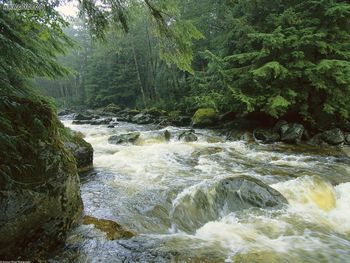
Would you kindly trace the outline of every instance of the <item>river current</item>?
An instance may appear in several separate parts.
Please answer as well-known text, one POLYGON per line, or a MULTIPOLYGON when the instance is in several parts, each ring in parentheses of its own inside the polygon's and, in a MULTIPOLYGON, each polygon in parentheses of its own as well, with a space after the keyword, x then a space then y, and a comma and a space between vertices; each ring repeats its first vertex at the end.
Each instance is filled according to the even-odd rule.
POLYGON ((108 240, 105 233, 89 225, 82 225, 73 230, 68 237, 64 249, 52 258, 51 262, 264 262, 350 262, 350 159, 337 150, 322 150, 305 146, 290 146, 282 144, 263 145, 254 142, 240 141, 226 141, 225 136, 218 131, 197 129, 198 142, 181 142, 176 137, 187 128, 168 127, 161 129, 151 125, 139 125, 122 122, 114 128, 103 126, 81 125, 73 125, 70 120, 63 120, 65 126, 85 134, 85 140, 91 143, 94 149, 94 171, 81 179, 81 192, 86 215, 113 220, 137 233, 134 238, 122 240, 108 240), (177 228, 172 216, 175 206, 182 202, 185 196, 190 196, 199 189, 208 189, 207 195, 211 195, 209 185, 224 178, 243 175, 257 178, 278 191, 288 200, 288 205, 280 209, 262 209, 254 208, 228 213, 189 232, 183 232, 177 228), (108 144, 108 136, 125 133, 137 130, 142 134, 136 144, 116 145, 108 144), (162 135, 166 129, 172 134, 170 141, 166 141, 162 135))

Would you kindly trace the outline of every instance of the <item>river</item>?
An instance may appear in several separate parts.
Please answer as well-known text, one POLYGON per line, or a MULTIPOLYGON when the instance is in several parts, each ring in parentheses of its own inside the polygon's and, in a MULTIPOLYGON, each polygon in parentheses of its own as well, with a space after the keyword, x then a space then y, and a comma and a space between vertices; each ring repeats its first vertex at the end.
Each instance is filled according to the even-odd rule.
POLYGON ((81 180, 81 192, 86 215, 113 220, 136 232, 138 236, 124 240, 108 240, 103 232, 96 229, 91 225, 82 225, 73 230, 69 235, 64 249, 52 258, 50 262, 270 262, 350 262, 350 159, 342 155, 339 150, 320 150, 303 146, 288 146, 283 144, 263 145, 254 142, 236 141, 225 141, 225 137, 217 131, 197 129, 198 141, 189 143, 179 141, 176 136, 186 128, 168 127, 160 130, 151 125, 139 125, 122 122, 114 128, 103 126, 81 125, 73 125, 70 120, 63 120, 66 126, 83 133, 86 141, 90 142, 94 149, 94 171, 81 180), (182 202, 183 198, 223 178, 244 175, 256 178, 266 183, 285 196, 289 204, 280 209, 250 209, 228 213, 189 232, 184 232, 177 228, 172 216, 175 206, 182 202), (110 135, 124 133, 138 130, 141 134, 139 141, 134 145, 111 145, 107 140, 110 135), (170 131, 172 137, 169 143, 163 139, 162 133, 166 130, 170 131))

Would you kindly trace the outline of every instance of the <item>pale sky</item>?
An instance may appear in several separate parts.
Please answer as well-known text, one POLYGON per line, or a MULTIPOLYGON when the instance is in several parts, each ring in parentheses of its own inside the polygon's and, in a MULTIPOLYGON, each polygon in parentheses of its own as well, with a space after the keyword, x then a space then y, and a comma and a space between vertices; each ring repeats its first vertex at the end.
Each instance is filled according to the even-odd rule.
POLYGON ((56 8, 55 9, 65 16, 77 16, 78 12, 77 2, 76 1, 72 1, 64 5, 60 6, 56 8))

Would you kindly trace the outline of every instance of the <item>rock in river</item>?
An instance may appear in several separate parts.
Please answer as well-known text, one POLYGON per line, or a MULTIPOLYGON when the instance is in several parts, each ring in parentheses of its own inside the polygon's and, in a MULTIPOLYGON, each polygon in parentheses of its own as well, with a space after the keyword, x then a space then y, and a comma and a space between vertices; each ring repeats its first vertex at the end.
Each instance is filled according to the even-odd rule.
POLYGON ((178 139, 186 142, 193 142, 198 140, 198 139, 193 130, 189 130, 191 131, 186 131, 181 133, 178 137, 178 139))
POLYGON ((15 260, 19 259, 31 260, 35 253, 52 249, 64 241, 67 231, 80 220, 83 207, 80 192, 79 179, 75 162, 73 155, 65 148, 59 130, 60 124, 52 110, 45 101, 13 97, 9 98, 2 96, 0 100, 0 110, 2 117, 8 124, 0 129, 0 140, 2 151, 0 151, 0 238, 0 260, 15 260), (11 141, 1 139, 12 137, 11 141))
POLYGON ((83 224, 88 225, 88 224, 92 224, 98 229, 106 233, 109 240, 113 240, 125 238, 130 238, 136 235, 135 234, 135 233, 127 229, 116 222, 115 222, 111 220, 104 219, 100 219, 90 216, 84 216, 83 220, 83 224))
POLYGON ((133 117, 132 118, 132 122, 139 124, 149 124, 154 122, 154 117, 152 115, 145 113, 140 113, 138 114, 133 117))
POLYGON ((179 229, 190 233, 201 227, 207 222, 216 220, 229 213, 253 207, 264 208, 280 208, 287 203, 286 198, 277 191, 259 180, 245 176, 231 177, 223 179, 212 184, 194 189, 193 192, 187 194, 178 199, 175 203, 172 215, 173 221, 179 229))
POLYGON ((334 128, 336 129, 328 130, 322 133, 321 137, 324 141, 330 145, 339 145, 343 143, 345 139, 344 136, 344 135, 340 129, 338 128, 334 128))
POLYGON ((108 138, 108 142, 111 144, 115 144, 130 143, 134 143, 140 136, 140 132, 132 132, 130 133, 117 135, 113 135, 108 138))
POLYGON ((93 149, 90 143, 86 142, 83 138, 81 134, 68 129, 69 128, 65 128, 64 144, 66 148, 70 150, 75 158, 79 174, 80 173, 85 172, 93 168, 93 149))
POLYGON ((192 123, 194 127, 206 127, 211 126, 215 124, 218 118, 217 112, 214 109, 210 108, 199 108, 195 113, 192 118, 192 123))

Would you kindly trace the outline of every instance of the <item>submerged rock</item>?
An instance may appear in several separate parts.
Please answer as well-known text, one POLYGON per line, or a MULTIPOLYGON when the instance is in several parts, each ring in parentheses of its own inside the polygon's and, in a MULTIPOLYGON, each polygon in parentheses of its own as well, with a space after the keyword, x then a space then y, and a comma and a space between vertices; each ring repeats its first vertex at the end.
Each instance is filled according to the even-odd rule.
POLYGON ((165 140, 168 141, 171 139, 171 133, 167 130, 165 130, 164 135, 165 140))
POLYGON ((121 239, 126 238, 130 238, 136 235, 135 234, 135 233, 127 229, 116 222, 115 222, 111 220, 104 219, 100 219, 90 216, 84 216, 83 220, 83 224, 88 225, 88 224, 92 224, 98 229, 106 233, 108 239, 111 240, 121 239))
POLYGON ((140 132, 132 132, 130 133, 118 135, 113 135, 108 138, 108 142, 111 144, 115 144, 130 143, 134 143, 140 136, 140 132))
POLYGON ((191 131, 186 131, 181 133, 178 137, 178 139, 186 142, 193 142, 198 140, 198 138, 195 134, 193 130, 189 130, 191 131))
POLYGON ((90 143, 86 142, 83 138, 82 135, 67 128, 63 128, 65 129, 64 143, 65 147, 71 151, 76 161, 76 162, 79 174, 80 173, 88 171, 93 168, 93 148, 90 143))
POLYGON ((209 186, 198 188, 176 201, 172 215, 172 218, 177 227, 182 230, 188 232, 193 232, 208 222, 216 220, 229 213, 253 207, 264 208, 280 208, 287 203, 286 198, 277 191, 259 180, 245 176, 233 177, 223 179, 209 186))
POLYGON ((192 125, 195 127, 204 127, 213 126, 216 122, 218 118, 217 113, 214 109, 210 108, 199 108, 195 113, 192 118, 192 125))

